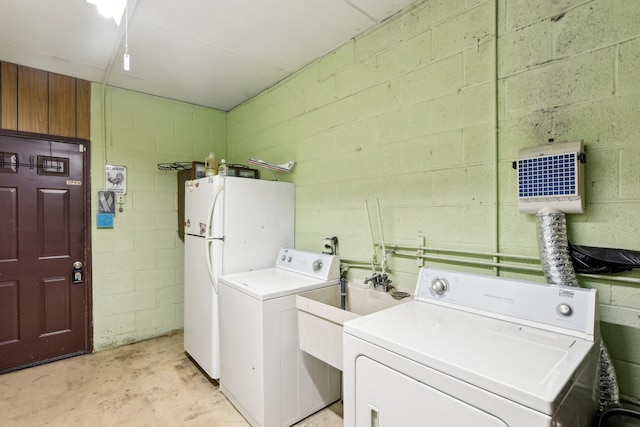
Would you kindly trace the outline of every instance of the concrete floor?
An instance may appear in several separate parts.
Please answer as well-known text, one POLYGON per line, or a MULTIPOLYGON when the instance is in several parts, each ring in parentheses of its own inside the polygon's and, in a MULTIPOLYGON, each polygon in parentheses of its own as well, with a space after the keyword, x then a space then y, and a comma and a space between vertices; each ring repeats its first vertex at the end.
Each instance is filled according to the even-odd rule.
MULTIPOLYGON (((186 356, 183 350, 181 332, 171 335, 99 352, 94 354, 76 357, 7 374, 0 375, 0 425, 4 427, 49 426, 119 426, 226 426, 243 427, 249 425, 220 391, 217 383, 209 381, 186 356)), ((342 427, 342 407, 339 402, 298 423, 298 427, 342 427)))

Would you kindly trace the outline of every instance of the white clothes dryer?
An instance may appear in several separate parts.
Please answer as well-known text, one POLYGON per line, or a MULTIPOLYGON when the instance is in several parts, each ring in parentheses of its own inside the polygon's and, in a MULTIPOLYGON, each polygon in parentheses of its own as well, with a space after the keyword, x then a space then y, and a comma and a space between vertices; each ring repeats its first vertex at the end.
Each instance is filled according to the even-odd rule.
POLYGON ((413 301, 347 322, 344 326, 344 418, 346 427, 446 426, 451 427, 589 427, 595 414, 599 341, 595 290, 552 286, 546 284, 426 268, 422 268, 413 301))
POLYGON ((340 268, 339 257, 284 248, 280 251, 274 268, 265 269, 220 276, 219 281, 220 316, 221 377, 220 382, 221 390, 252 426, 269 427, 289 426, 340 399, 340 371, 300 350, 299 345, 297 312, 295 298, 297 293, 339 284, 340 268))

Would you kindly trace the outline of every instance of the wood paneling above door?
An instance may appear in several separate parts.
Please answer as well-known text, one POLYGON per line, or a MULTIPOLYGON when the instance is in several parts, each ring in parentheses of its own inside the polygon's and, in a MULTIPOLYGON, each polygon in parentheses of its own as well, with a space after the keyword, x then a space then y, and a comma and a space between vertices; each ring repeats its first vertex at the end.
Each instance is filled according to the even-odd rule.
POLYGON ((18 96, 18 131, 31 132, 41 134, 49 134, 48 107, 48 73, 28 67, 18 66, 17 92, 18 96))
POLYGON ((24 132, 68 137, 89 140, 90 136, 90 82, 5 62, 0 62, 0 127, 4 129, 16 130, 24 132))
POLYGON ((90 138, 91 89, 91 82, 84 80, 76 79, 76 136, 77 138, 89 140, 90 138))
POLYGON ((18 69, 17 65, 4 62, 0 62, 0 89, 1 127, 5 129, 14 130, 18 130, 18 87, 17 83, 18 77, 18 69))
POLYGON ((76 137, 76 79, 69 77, 56 74, 48 74, 49 96, 48 108, 49 118, 49 134, 72 137, 76 137))

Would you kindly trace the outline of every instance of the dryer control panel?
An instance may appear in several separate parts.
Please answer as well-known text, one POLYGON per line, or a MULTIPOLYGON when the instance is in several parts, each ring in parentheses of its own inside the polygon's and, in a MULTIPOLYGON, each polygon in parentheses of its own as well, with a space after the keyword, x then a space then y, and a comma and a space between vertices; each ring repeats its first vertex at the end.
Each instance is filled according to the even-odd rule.
POLYGON ((415 294, 417 300, 428 303, 437 304, 513 322, 566 334, 593 341, 598 335, 596 289, 558 286, 540 282, 527 281, 429 268, 421 268, 415 294))

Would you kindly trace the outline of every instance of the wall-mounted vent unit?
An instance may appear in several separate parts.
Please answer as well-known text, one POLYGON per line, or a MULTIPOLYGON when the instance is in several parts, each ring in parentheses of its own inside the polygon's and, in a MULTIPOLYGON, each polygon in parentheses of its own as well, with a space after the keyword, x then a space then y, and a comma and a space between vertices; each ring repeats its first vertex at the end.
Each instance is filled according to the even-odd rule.
POLYGON ((535 213, 540 209, 546 207, 554 208, 565 213, 582 213, 584 209, 583 190, 585 154, 582 141, 555 143, 531 148, 521 149, 518 154, 518 160, 514 164, 518 174, 518 208, 521 213, 535 213))

